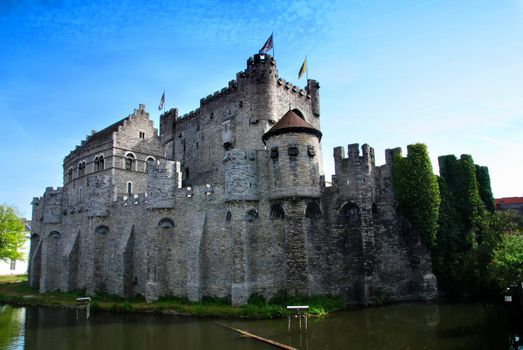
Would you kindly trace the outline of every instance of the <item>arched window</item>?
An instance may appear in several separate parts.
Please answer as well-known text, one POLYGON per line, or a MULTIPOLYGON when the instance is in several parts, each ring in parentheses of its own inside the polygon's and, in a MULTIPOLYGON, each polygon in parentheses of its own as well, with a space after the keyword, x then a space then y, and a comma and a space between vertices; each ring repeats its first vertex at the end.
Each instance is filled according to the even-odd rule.
POLYGON ((49 238, 54 239, 58 239, 62 236, 61 235, 58 231, 51 231, 49 234, 49 238))
POLYGON ((71 168, 69 168, 67 175, 67 181, 72 181, 73 177, 73 169, 71 168))
POLYGON ((283 219, 285 218, 285 214, 284 210, 281 205, 282 204, 276 204, 271 207, 270 218, 273 219, 283 219))
POLYGON ((85 165, 86 165, 85 161, 78 163, 78 175, 79 177, 85 175, 85 165))
POLYGON ((342 207, 341 214, 342 216, 349 219, 354 219, 358 218, 359 214, 359 207, 354 203, 347 203, 342 207))
POLYGON ((125 162, 125 170, 134 170, 136 161, 136 157, 131 153, 129 153, 126 155, 125 162))
POLYGON ((164 218, 159 221, 158 227, 163 228, 171 228, 175 226, 173 220, 172 220, 169 218, 164 218))
POLYGON ((259 218, 257 211, 253 209, 252 209, 248 211, 247 210, 245 217, 246 220, 249 221, 253 221, 259 218))
POLYGON ((155 159, 155 158, 151 156, 150 156, 148 157, 147 157, 145 166, 145 170, 146 172, 153 163, 154 165, 155 159))
POLYGON ((296 114, 301 118, 305 120, 305 118, 302 112, 298 109, 293 109, 292 111, 296 114))
POLYGON ((101 225, 97 227, 94 232, 96 233, 94 234, 107 234, 109 233, 109 229, 108 227, 104 225, 101 225))
POLYGON ((378 209, 376 204, 374 202, 372 205, 372 214, 376 214, 378 213, 378 209))
POLYGON ((322 215, 320 207, 315 203, 309 203, 306 208, 305 213, 305 217, 311 218, 315 218, 323 216, 322 215))
POLYGON ((127 185, 127 193, 128 195, 132 195, 133 191, 133 187, 132 182, 128 182, 127 185))
POLYGON ((232 218, 232 215, 230 211, 228 211, 226 215, 226 222, 230 222, 232 218))
POLYGON ((94 170, 97 171, 104 170, 104 156, 102 155, 95 157, 94 164, 94 170))

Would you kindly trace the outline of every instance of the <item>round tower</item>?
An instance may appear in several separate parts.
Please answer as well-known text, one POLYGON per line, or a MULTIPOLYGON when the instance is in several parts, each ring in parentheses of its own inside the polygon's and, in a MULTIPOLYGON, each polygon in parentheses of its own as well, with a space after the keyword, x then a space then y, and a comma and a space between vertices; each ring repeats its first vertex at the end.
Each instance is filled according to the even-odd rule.
POLYGON ((270 199, 294 197, 311 197, 316 198, 320 197, 320 148, 321 132, 313 127, 303 119, 299 110, 290 110, 261 138, 266 145, 269 156, 269 172, 270 188, 269 195, 270 199))

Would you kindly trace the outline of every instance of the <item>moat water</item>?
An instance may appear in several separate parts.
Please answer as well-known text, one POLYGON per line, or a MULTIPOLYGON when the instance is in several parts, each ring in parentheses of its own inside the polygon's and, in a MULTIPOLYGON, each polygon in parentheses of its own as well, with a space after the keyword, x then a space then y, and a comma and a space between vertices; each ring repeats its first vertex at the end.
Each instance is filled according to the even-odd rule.
MULTIPOLYGON (((297 321, 293 320, 291 332, 289 336, 287 319, 252 321, 230 320, 220 321, 237 328, 301 349, 352 349, 359 350, 374 349, 401 350, 442 349, 523 349, 523 343, 520 339, 523 326, 508 315, 503 306, 476 303, 460 304, 430 304, 405 303, 387 306, 334 313, 319 319, 309 319, 307 333, 300 334, 297 321)), ((246 338, 220 325, 214 320, 164 315, 94 312, 88 321, 81 312, 78 320, 74 310, 34 307, 14 307, 0 304, 0 349, 77 349, 112 350, 123 349, 276 349, 256 340, 246 338)))

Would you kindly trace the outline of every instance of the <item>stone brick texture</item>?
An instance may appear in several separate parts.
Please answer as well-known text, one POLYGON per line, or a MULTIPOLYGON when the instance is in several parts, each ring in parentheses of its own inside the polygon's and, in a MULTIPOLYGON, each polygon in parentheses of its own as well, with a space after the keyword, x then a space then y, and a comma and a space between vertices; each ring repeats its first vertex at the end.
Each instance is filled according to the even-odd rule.
POLYGON ((47 188, 43 196, 34 199, 29 274, 30 285, 42 292, 84 290, 89 294, 109 293, 126 297, 142 294, 149 302, 164 296, 183 296, 195 301, 207 296, 229 298, 234 305, 246 303, 250 295, 256 292, 269 298, 283 289, 291 294, 314 295, 322 294, 341 295, 348 304, 367 304, 379 301, 433 299, 438 295, 429 253, 410 224, 397 214, 391 178, 391 150, 387 150, 386 164, 375 167, 374 150, 367 145, 350 144, 347 158, 343 147, 334 148, 335 174, 329 187, 323 176, 321 141, 316 135, 293 130, 270 136, 264 144, 262 137, 289 109, 297 110, 310 125, 320 130, 319 83, 310 79, 304 90, 279 78, 275 60, 270 55, 255 55, 247 60, 247 68, 237 74, 227 87, 201 100, 199 108, 181 117, 175 108, 161 115, 159 136, 143 104, 127 117, 98 133, 94 132, 64 159, 64 186, 56 189, 47 188), (104 156, 104 168, 96 167, 95 157, 104 156), (130 170, 126 165, 128 154, 135 156, 130 170), (82 162, 86 164, 83 174, 79 166, 82 162))

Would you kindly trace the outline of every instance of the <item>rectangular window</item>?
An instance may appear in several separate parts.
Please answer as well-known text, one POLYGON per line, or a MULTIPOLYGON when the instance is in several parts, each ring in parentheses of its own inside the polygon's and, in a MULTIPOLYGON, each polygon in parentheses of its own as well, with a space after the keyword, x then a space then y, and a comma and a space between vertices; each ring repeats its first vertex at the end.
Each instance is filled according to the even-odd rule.
POLYGON ((10 270, 15 270, 16 268, 16 260, 11 260, 10 265, 10 270))
POLYGON ((289 145, 288 150, 288 155, 291 156, 297 156, 299 154, 298 147, 297 145, 289 145))
POLYGON ((270 158, 274 159, 278 158, 278 147, 272 147, 270 153, 270 158))

